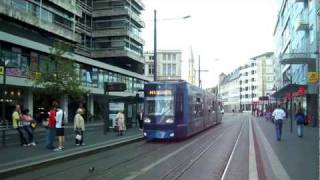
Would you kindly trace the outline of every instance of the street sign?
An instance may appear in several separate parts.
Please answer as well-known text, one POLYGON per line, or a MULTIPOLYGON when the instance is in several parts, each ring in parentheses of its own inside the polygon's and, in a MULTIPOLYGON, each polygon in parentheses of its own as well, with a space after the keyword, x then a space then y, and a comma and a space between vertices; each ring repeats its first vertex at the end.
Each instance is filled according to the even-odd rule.
POLYGON ((4 66, 0 66, 0 75, 4 75, 4 66))
POLYGON ((120 91, 125 91, 126 89, 126 84, 124 83, 108 82, 110 83, 105 83, 105 91, 109 92, 120 91))

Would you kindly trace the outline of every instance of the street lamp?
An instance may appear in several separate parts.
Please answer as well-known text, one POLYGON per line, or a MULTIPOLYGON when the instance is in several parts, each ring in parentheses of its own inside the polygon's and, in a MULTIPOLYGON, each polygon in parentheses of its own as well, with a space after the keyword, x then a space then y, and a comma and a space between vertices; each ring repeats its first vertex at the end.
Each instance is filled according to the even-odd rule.
POLYGON ((208 70, 204 70, 200 69, 200 56, 199 54, 199 58, 198 71, 198 78, 199 88, 201 88, 202 87, 200 73, 203 72, 208 72, 208 70))
MULTIPOLYGON (((154 81, 158 80, 157 79, 157 10, 154 10, 154 81)), ((187 19, 191 17, 192 16, 188 15, 186 16, 185 16, 181 18, 176 18, 160 19, 163 20, 174 20, 183 19, 187 19)))

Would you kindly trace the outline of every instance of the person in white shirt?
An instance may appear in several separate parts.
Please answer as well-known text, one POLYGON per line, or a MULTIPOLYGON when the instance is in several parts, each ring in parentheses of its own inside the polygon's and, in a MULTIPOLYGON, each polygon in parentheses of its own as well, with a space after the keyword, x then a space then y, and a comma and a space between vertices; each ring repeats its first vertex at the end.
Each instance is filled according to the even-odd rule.
POLYGON ((276 130, 276 136, 278 141, 280 141, 281 140, 282 128, 283 121, 286 116, 285 110, 281 109, 280 105, 278 105, 278 109, 277 107, 273 112, 272 115, 274 118, 276 130))
POLYGON ((56 136, 58 136, 59 145, 58 148, 55 149, 55 151, 60 151, 64 149, 64 139, 65 141, 64 136, 64 117, 65 119, 64 113, 62 109, 58 108, 56 114, 56 136))

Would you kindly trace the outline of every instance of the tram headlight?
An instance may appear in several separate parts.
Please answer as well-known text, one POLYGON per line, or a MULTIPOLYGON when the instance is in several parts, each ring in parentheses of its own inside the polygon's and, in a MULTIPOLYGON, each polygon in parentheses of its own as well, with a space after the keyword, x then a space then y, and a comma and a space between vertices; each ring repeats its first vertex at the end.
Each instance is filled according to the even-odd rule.
POLYGON ((168 120, 167 118, 165 122, 168 124, 171 124, 175 121, 173 119, 169 118, 168 120))
POLYGON ((144 123, 151 123, 151 122, 150 118, 145 118, 144 121, 144 123))

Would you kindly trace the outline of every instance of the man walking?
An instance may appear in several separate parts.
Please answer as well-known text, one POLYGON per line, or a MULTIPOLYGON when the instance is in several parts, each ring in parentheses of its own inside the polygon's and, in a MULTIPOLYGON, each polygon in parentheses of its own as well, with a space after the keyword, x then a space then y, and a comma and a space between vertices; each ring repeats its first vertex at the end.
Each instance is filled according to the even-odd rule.
POLYGON ((281 140, 282 128, 283 120, 286 116, 286 114, 283 109, 282 110, 279 104, 278 107, 273 111, 272 116, 274 117, 276 132, 277 140, 279 141, 281 140))

